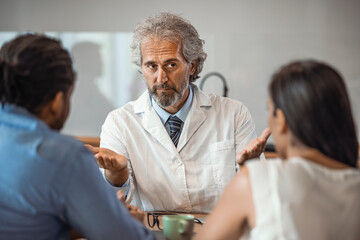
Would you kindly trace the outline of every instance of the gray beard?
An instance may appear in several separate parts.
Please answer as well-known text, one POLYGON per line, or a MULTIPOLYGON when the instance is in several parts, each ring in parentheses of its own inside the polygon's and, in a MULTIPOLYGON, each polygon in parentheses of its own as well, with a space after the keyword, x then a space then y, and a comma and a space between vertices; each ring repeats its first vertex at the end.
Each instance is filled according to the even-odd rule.
POLYGON ((148 90, 151 96, 155 101, 161 108, 166 108, 173 105, 179 101, 186 91, 186 90, 189 86, 189 81, 185 81, 183 85, 181 85, 181 89, 179 90, 182 92, 178 92, 176 89, 172 88, 174 90, 174 94, 173 95, 166 93, 160 93, 159 97, 156 93, 156 87, 155 89, 153 88, 152 90, 148 88, 148 90))
POLYGON ((175 104, 181 97, 180 93, 176 92, 175 92, 173 96, 168 95, 170 94, 165 93, 161 93, 159 97, 155 94, 152 95, 152 96, 157 104, 162 108, 166 108, 175 104))

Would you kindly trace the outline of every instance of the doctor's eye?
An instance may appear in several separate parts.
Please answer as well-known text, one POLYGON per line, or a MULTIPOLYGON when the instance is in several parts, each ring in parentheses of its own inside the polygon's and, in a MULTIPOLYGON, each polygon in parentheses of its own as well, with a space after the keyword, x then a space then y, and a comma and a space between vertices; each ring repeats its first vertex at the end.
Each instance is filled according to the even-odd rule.
POLYGON ((154 63, 151 62, 143 64, 145 65, 146 69, 148 69, 152 70, 157 68, 157 65, 154 63))
POLYGON ((173 62, 166 64, 165 67, 168 71, 173 71, 177 69, 177 64, 173 62))
POLYGON ((166 63, 166 68, 170 70, 174 69, 177 65, 177 64, 172 62, 167 64, 166 63))

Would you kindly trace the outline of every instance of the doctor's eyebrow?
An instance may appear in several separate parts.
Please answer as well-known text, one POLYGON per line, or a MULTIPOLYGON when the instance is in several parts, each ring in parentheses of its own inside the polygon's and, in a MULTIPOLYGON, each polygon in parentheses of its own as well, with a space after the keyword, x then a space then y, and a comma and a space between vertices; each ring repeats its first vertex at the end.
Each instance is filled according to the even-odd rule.
POLYGON ((146 61, 148 62, 144 62, 143 65, 147 66, 148 65, 156 65, 156 62, 154 61, 146 61))
POLYGON ((172 62, 178 62, 180 61, 176 58, 170 58, 172 59, 168 59, 164 61, 165 63, 172 62))
MULTIPOLYGON (((158 64, 154 61, 151 60, 144 62, 143 65, 156 65, 158 64)), ((176 58, 171 58, 164 61, 165 64, 169 62, 178 62, 180 61, 176 58)))

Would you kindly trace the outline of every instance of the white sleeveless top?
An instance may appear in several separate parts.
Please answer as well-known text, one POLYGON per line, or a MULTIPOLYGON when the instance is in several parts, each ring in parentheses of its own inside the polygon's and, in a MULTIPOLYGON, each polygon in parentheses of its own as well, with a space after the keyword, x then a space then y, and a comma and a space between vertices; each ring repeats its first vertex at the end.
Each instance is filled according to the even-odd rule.
POLYGON ((256 227, 250 231, 249 239, 279 239, 332 240, 344 239, 349 240, 354 239, 360 239, 360 171, 356 169, 334 170, 299 157, 295 157, 285 161, 278 159, 274 159, 266 161, 250 161, 247 165, 251 182, 256 218, 256 227))

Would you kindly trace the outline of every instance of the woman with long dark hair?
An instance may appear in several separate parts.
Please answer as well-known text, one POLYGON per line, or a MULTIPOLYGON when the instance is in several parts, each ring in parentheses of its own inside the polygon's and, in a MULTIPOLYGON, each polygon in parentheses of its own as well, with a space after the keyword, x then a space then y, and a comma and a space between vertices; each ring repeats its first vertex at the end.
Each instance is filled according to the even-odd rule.
POLYGON ((271 130, 277 151, 281 158, 267 161, 249 161, 240 171, 226 189, 221 199, 210 216, 201 232, 197 235, 197 239, 237 239, 242 236, 252 239, 360 239, 360 172, 356 167, 358 155, 358 142, 349 99, 343 79, 338 72, 326 64, 310 60, 290 63, 282 68, 272 78, 269 86, 268 115, 268 123, 271 130))

